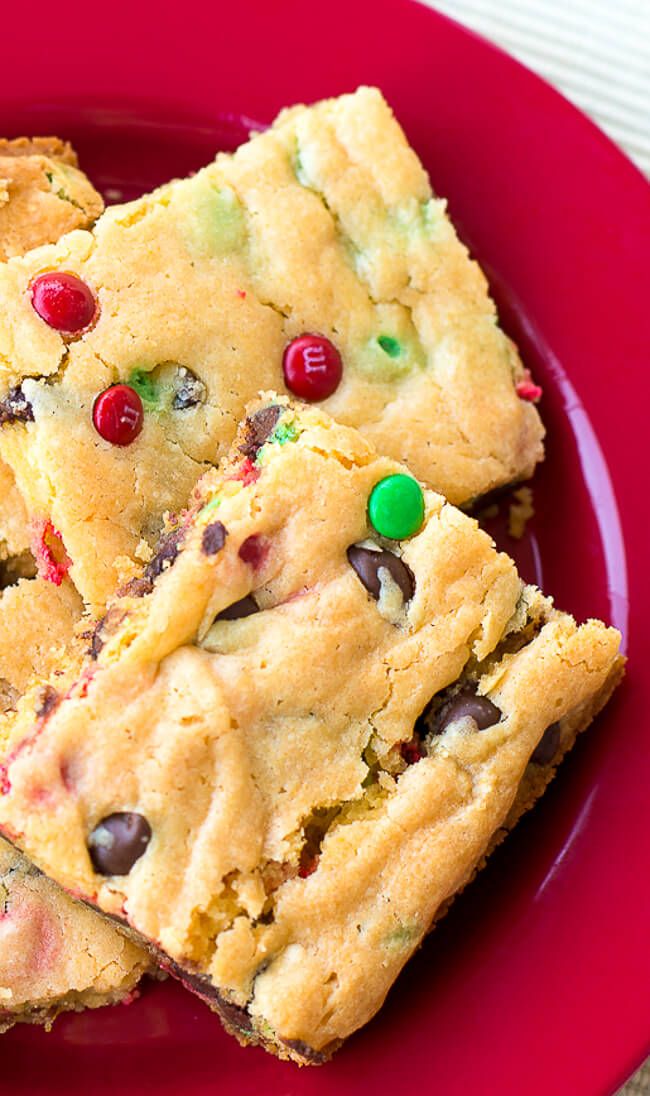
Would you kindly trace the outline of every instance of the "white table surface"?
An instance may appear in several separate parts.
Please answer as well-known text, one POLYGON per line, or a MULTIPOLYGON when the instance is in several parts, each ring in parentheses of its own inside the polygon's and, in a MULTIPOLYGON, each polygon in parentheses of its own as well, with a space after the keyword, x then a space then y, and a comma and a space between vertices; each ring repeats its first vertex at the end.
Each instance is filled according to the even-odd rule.
POLYGON ((618 144, 646 175, 650 175, 650 0, 426 0, 436 9, 449 15, 494 41, 553 84, 586 113, 618 144))

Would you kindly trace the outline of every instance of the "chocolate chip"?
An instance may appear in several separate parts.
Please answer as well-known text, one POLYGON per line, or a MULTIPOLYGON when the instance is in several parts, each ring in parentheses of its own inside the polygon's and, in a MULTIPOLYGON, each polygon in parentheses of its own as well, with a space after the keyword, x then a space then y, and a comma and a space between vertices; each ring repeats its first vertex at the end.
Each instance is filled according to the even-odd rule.
POLYGON ((127 597, 139 598, 145 596, 151 592, 153 588, 153 580, 147 577, 143 576, 131 579, 116 592, 118 597, 127 597))
POLYGON ((84 638, 90 638, 90 644, 88 650, 88 654, 93 661, 96 661, 105 643, 101 634, 103 626, 103 619, 98 621, 94 628, 91 632, 85 634, 84 638))
POLYGON ((496 705, 486 697, 477 695, 474 687, 467 687, 450 699, 440 710, 434 724, 433 733, 437 735, 443 734, 451 724, 462 719, 471 718, 474 722, 478 730, 484 730, 500 721, 502 714, 496 705))
POLYGON ((256 412, 245 421, 246 436, 244 442, 239 447, 241 452, 251 460, 254 460, 259 450, 272 433, 282 412, 281 406, 271 405, 256 412))
POLYGON ((353 545, 347 549, 348 560, 363 585, 376 600, 380 598, 381 587, 379 572, 380 568, 385 568, 400 588, 405 601, 409 601, 413 596, 415 588, 415 581, 412 571, 398 556, 385 550, 373 550, 357 545, 353 545))
POLYGON ((25 396, 20 385, 10 388, 5 398, 0 403, 0 426, 16 422, 27 422, 34 421, 33 409, 32 406, 25 396))
POLYGON ((215 521, 203 529, 201 547, 204 554, 209 556, 214 555, 222 549, 225 543, 228 534, 224 525, 219 521, 215 521))
POLYGON ((317 1051, 301 1040, 282 1039, 283 1044, 304 1060, 313 1064, 323 1064, 330 1057, 332 1053, 340 1043, 338 1040, 330 1044, 321 1051, 317 1051))
POLYGON ((156 553, 145 569, 144 577, 152 582, 166 569, 173 564, 178 554, 186 532, 185 528, 181 526, 163 537, 159 542, 156 553))
POLYGON ((145 817, 135 812, 116 812, 104 818, 92 832, 88 842, 91 860, 96 871, 103 875, 126 875, 145 851, 151 838, 152 832, 149 824, 145 817))
POLYGON ((218 614, 214 621, 242 619, 259 612, 259 607, 251 594, 229 605, 218 614))
POLYGON ((40 694, 39 705, 36 714, 38 718, 43 718, 50 714, 58 705, 61 699, 57 690, 49 684, 43 687, 40 694))
POLYGON ((542 765, 547 765, 553 760, 557 753, 560 745, 561 734, 559 722, 555 722, 547 727, 540 741, 531 756, 530 761, 535 764, 542 765))
POLYGON ((205 402, 207 394, 206 386, 188 367, 181 367, 178 372, 175 387, 175 393, 172 403, 173 410, 185 410, 205 402))
MULTIPOLYGON (((93 661, 97 659, 107 640, 107 638, 114 634, 120 626, 124 620, 126 615, 124 611, 113 605, 107 612, 97 623, 92 632, 85 633, 85 638, 90 638, 90 644, 88 652, 93 661)), ((117 595, 121 596, 119 590, 117 595)))

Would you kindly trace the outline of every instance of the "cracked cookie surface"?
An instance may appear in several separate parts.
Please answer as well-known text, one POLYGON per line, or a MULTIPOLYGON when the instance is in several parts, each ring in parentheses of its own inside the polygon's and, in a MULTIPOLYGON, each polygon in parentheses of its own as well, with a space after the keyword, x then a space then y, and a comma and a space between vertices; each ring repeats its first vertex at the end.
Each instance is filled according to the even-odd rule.
MULTIPOLYGON (((0 1033, 20 1022, 44 1024, 49 1027, 59 1014, 131 1000, 144 973, 153 971, 152 959, 144 950, 93 911, 76 902, 29 863, 28 859, 4 839, 0 839, 0 1033)), ((4 590, 0 602, 0 705, 6 714, 18 703, 22 693, 38 679, 51 675, 58 680, 59 651, 62 644, 75 644, 74 627, 81 614, 81 599, 69 582, 58 588, 42 580, 22 578, 4 590)), ((66 666, 72 665, 72 647, 68 646, 66 666)))
POLYGON ((53 138, 0 140, 0 261, 23 254, 32 248, 58 240, 65 233, 90 226, 102 213, 104 205, 101 197, 78 166, 77 156, 70 144, 53 138))
MULTIPOLYGON (((52 138, 0 140, 0 262, 21 255, 34 247, 54 243, 63 235, 75 229, 88 229, 104 210, 103 201, 86 176, 79 170, 77 156, 69 143, 52 138)), ((7 555, 19 555, 30 548, 30 535, 27 510, 21 494, 16 487, 13 474, 7 465, 0 463, 0 553, 7 555)))
POLYGON ((57 527, 72 561, 71 576, 87 602, 101 607, 115 586, 115 558, 132 555, 141 539, 154 542, 164 510, 177 510, 206 466, 226 453, 246 402, 266 387, 281 388, 285 374, 294 392, 313 392, 340 421, 358 427, 381 451, 406 462, 419 478, 457 503, 531 474, 542 453, 543 430, 535 407, 516 395, 523 370, 515 349, 499 328, 484 277, 458 239, 417 158, 378 91, 365 88, 353 95, 283 112, 271 129, 194 175, 127 205, 109 208, 92 232, 78 232, 0 268, 0 308, 8 319, 0 334, 0 400, 10 401, 0 434, 0 452, 12 467, 29 511, 57 527), (95 295, 98 309, 91 325, 67 335, 49 325, 34 308, 33 280, 54 272, 77 276, 95 295), (93 420, 98 398, 117 383, 131 387, 141 402, 143 419, 131 444, 111 444, 123 431, 98 432, 93 420))
MULTIPOLYGON (((147 954, 93 912, 76 903, 30 865, 29 861, 2 839, 0 843, 0 1032, 20 1021, 50 1025, 60 1012, 108 1004, 129 998, 151 962, 147 954)), ((45 678, 57 669, 56 650, 72 641, 82 609, 81 598, 68 580, 57 586, 37 576, 32 549, 36 549, 36 530, 31 528, 26 508, 9 466, 0 462, 0 704, 3 709, 12 707, 34 678, 45 678)), ((78 168, 76 155, 70 145, 55 138, 0 140, 0 260, 16 255, 34 246, 53 242, 71 229, 89 226, 103 211, 102 199, 78 168)), ((20 421, 21 404, 14 400, 13 413, 20 421)))
POLYGON ((50 1025, 60 1012, 99 1006, 128 999, 150 964, 146 953, 92 911, 74 903, 15 850, 4 841, 0 843, 0 1033, 19 1021, 50 1025))
MULTIPOLYGON (((72 900, 64 891, 36 870, 22 853, 0 838, 0 1033, 20 1021, 50 1025, 60 1013, 97 1007, 130 1000, 144 973, 154 970, 149 954, 93 911, 72 900)), ((0 706, 6 713, 15 707, 24 691, 49 675, 58 681, 61 646, 67 644, 66 664, 68 669, 79 657, 73 658, 71 644, 78 644, 74 632, 82 610, 80 596, 68 581, 58 588, 42 579, 24 578, 3 590, 0 602, 0 706)))
POLYGON ((225 465, 203 476, 185 509, 166 530, 158 551, 116 598, 97 629, 82 673, 47 694, 27 697, 5 731, 0 824, 43 870, 144 937, 188 986, 213 1005, 237 1037, 301 1062, 321 1061, 379 1008, 393 980, 452 896, 467 883, 503 832, 537 795, 530 766, 548 773, 607 697, 621 673, 618 632, 594 620, 579 627, 536 590, 523 585, 512 563, 470 519, 429 489, 421 490, 422 511, 398 490, 406 468, 376 453, 367 440, 319 411, 271 395, 252 407, 225 465), (376 531, 387 519, 367 504, 377 486, 390 481, 389 521, 409 519, 405 540, 390 540, 376 531))

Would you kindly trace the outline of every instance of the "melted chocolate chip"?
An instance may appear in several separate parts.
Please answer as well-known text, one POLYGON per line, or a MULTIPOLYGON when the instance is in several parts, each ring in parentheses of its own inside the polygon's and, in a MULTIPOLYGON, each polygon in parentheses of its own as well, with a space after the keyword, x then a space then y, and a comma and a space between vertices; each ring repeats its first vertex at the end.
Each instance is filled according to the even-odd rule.
POLYGON ((358 545, 354 545, 347 549, 348 560, 363 585, 376 600, 380 598, 381 586, 379 572, 380 568, 385 568, 400 588, 405 601, 409 601, 413 596, 415 589, 415 579, 411 570, 398 556, 385 550, 376 551, 358 545))
POLYGON ((246 434, 244 442, 239 447, 241 452, 252 461, 273 431, 282 412, 281 408, 276 405, 271 405, 256 412, 245 421, 246 434))
POLYGON ((132 597, 137 598, 145 596, 151 592, 153 588, 153 580, 147 577, 141 576, 132 579, 117 591, 117 597, 132 597))
POLYGON ((0 426, 16 422, 29 422, 34 421, 33 409, 32 406, 25 396, 20 385, 11 388, 4 399, 0 403, 0 426))
POLYGON ((105 643, 102 633, 104 625, 105 618, 101 618, 96 624, 93 630, 84 634, 84 638, 91 640, 87 651, 92 661, 96 661, 105 643))
POLYGON ((220 993, 215 993, 214 999, 219 1016, 225 1024, 234 1028, 243 1033, 248 1034, 252 1033, 253 1029, 252 1021, 246 1009, 227 1000, 220 993))
POLYGON ((496 705, 486 697, 477 695, 473 687, 466 687, 449 700, 440 710, 434 724, 433 733, 437 735, 443 734, 451 724, 462 719, 471 718, 474 722, 478 730, 484 730, 500 721, 502 714, 496 705))
POLYGON ((172 406, 174 410, 185 410, 205 402, 207 394, 206 386, 188 367, 181 367, 178 372, 172 406))
POLYGON ((135 863, 145 852, 152 835, 151 827, 145 817, 135 812, 116 812, 104 818, 92 832, 88 842, 90 857, 96 872, 103 875, 127 875, 135 863))
POLYGON ((259 612, 259 607, 252 595, 249 595, 228 606, 219 613, 214 621, 242 619, 259 612))
POLYGON ((317 1051, 301 1040, 296 1040, 282 1039, 284 1045, 306 1061, 315 1064, 322 1064, 327 1061, 334 1049, 339 1045, 339 1041, 330 1044, 321 1051, 317 1051))
POLYGON ((58 705, 61 699, 57 690, 50 685, 45 685, 41 691, 39 706, 36 713, 37 718, 43 718, 50 714, 58 705))
POLYGON ((535 764, 542 765, 547 765, 553 760, 557 753, 560 745, 561 734, 559 722, 555 722, 548 726, 534 751, 531 756, 530 761, 535 764))
POLYGON ((435 722, 432 711, 434 701, 431 701, 417 718, 414 727, 414 738, 424 739, 431 732, 435 722))
MULTIPOLYGON (((85 634, 90 640, 90 644, 88 653, 93 660, 97 659, 107 640, 107 638, 114 634, 125 619, 125 612, 114 605, 97 623, 92 632, 85 634)), ((118 591, 118 596, 122 596, 122 591, 118 591)))
POLYGON ((159 543, 156 553, 145 569, 144 577, 152 582, 166 569, 173 564, 178 554, 186 532, 185 527, 179 527, 162 538, 159 543))
POLYGON ((225 543, 228 533, 223 523, 219 521, 215 521, 204 528, 202 536, 201 547, 204 554, 209 556, 214 555, 222 549, 225 543))

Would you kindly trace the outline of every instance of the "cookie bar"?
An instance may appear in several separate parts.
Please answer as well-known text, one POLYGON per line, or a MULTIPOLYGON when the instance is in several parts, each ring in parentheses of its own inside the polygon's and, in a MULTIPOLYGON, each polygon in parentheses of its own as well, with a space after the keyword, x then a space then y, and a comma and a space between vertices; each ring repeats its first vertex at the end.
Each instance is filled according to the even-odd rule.
POLYGON ((322 1061, 376 1012, 400 970, 453 895, 466 884, 502 833, 542 790, 562 754, 605 702, 622 672, 618 632, 594 620, 579 627, 534 588, 523 586, 514 565, 476 524, 349 428, 316 410, 270 395, 252 407, 224 467, 206 473, 147 565, 119 594, 94 633, 86 662, 75 682, 27 697, 7 732, 1 769, 0 826, 47 874, 147 940, 179 978, 214 1007, 236 1037, 302 1063, 322 1061))
POLYGON ((0 260, 5 260, 45 243, 54 242, 67 232, 88 227, 99 217, 104 208, 102 198, 79 168, 76 154, 70 144, 53 137, 32 139, 22 138, 12 140, 0 139, 0 260))
POLYGON ((92 911, 74 902, 3 840, 0 844, 0 1033, 5 1031, 19 1021, 50 1025, 59 1013, 129 1000, 134 994, 137 984, 149 965, 148 957, 139 947, 92 911))
MULTIPOLYGON (((46 677, 54 668, 52 652, 72 639, 74 628, 83 606, 71 583, 64 581, 48 545, 50 536, 43 523, 30 526, 28 513, 9 465, 0 463, 0 695, 7 704, 23 691, 32 677, 46 677), (58 584, 45 581, 45 577, 59 579, 58 584)), ((76 154, 68 143, 55 138, 22 138, 11 141, 0 139, 0 259, 18 255, 35 246, 54 242, 71 229, 89 227, 103 211, 102 199, 79 169, 76 154)))
MULTIPOLYGON (((128 1000, 151 963, 148 954, 90 910, 74 902, 5 841, 0 841, 0 1032, 20 1021, 50 1024, 60 1012, 128 1000)), ((77 591, 64 577, 65 567, 51 543, 52 531, 43 523, 31 525, 9 465, 0 465, 0 709, 12 708, 32 680, 56 673, 56 652, 63 644, 72 644, 83 606, 77 591)), ((15 255, 37 245, 52 242, 69 230, 88 226, 102 213, 103 201, 77 166, 77 157, 69 145, 52 137, 32 140, 0 141, 0 259, 15 255)))
POLYGON ((4 682, 20 696, 35 677, 45 679, 57 668, 56 650, 73 641, 76 624, 81 619, 82 609, 81 599, 70 582, 58 587, 39 579, 20 578, 16 583, 3 590, 0 602, 0 682, 4 682))
MULTIPOLYGON (((54 242, 71 230, 89 228, 103 211, 103 200, 83 173, 79 170, 77 156, 70 144, 55 137, 12 140, 0 139, 0 261, 20 255, 35 247, 54 242)), ((21 495, 16 488, 11 470, 0 462, 0 553, 11 556, 26 552, 31 547, 27 512, 21 495)))
POLYGON ((72 562, 71 577, 87 602, 101 608, 116 585, 115 562, 154 545, 164 510, 178 510, 203 470, 227 451, 246 402, 269 386, 321 404, 340 421, 357 427, 382 451, 407 463, 418 478, 458 504, 531 474, 542 453, 543 428, 532 400, 538 398, 510 340, 501 332, 483 275, 458 239, 417 158, 378 90, 363 88, 352 95, 284 112, 270 129, 188 179, 173 183, 135 202, 109 208, 92 231, 72 233, 0 268, 0 310, 7 320, 0 330, 0 453, 11 466, 30 513, 56 527, 72 562))
MULTIPOLYGON (((154 970, 150 955, 115 927, 69 897, 6 841, 0 838, 0 1033, 19 1022, 40 1023, 49 1027, 59 1013, 132 1000, 143 974, 154 970)), ((68 642, 67 666, 74 665, 75 624, 81 614, 81 599, 69 581, 58 587, 41 579, 21 578, 3 591, 0 603, 0 710, 12 709, 33 679, 59 675, 57 651, 64 642, 68 642)))
MULTIPOLYGON (((0 837, 0 1033, 20 1022, 45 1024, 48 1028, 60 1013, 131 1001, 144 974, 155 970, 150 955, 108 921, 69 897, 62 889, 39 872, 21 853, 0 837)), ((71 620, 77 612, 78 595, 70 585, 63 593, 46 582, 22 582, 28 589, 20 590, 18 600, 10 599, 16 588, 4 592, 0 614, 0 706, 6 710, 15 705, 33 670, 56 675, 56 661, 45 640, 60 642, 68 631, 72 640, 71 620), (73 606, 66 605, 64 597, 73 598, 73 606)))
POLYGON ((4 559, 26 555, 30 551, 31 539, 29 524, 29 517, 22 496, 16 486, 12 471, 6 463, 0 461, 0 559, 4 559))
MULTIPOLYGON (((46 677, 55 670, 54 650, 72 641, 75 626, 81 615, 82 603, 71 582, 51 583, 38 576, 34 554, 40 554, 40 570, 46 570, 44 529, 31 528, 26 508, 9 466, 0 462, 0 708, 11 706, 34 677, 46 677)), ((89 227, 104 209, 102 199, 79 169, 76 154, 69 144, 56 138, 22 138, 11 141, 0 139, 0 260, 19 254, 35 246, 53 242, 71 229, 89 227)), ((55 561, 50 559, 50 572, 55 561)))
MULTIPOLYGON (((29 861, 5 840, 0 838, 0 1033, 20 1022, 45 1024, 48 1028, 60 1013, 133 1000, 143 974, 155 970, 149 954, 115 927, 88 908, 72 900, 61 888, 41 874, 29 861)), ((23 580, 4 591, 0 607, 0 709, 11 710, 34 676, 58 675, 56 649, 65 638, 74 643, 73 623, 80 614, 80 598, 69 582, 60 589, 43 580, 23 580)), ((69 647, 67 661, 69 668, 76 663, 69 647)))
MULTIPOLYGON (((69 897, 6 841, 0 838, 0 1033, 19 1022, 40 1023, 49 1027, 59 1013, 131 1000, 144 973, 154 971, 150 955, 115 927, 69 897)), ((0 710, 11 710, 34 678, 59 677, 57 651, 63 643, 68 642, 67 667, 75 666, 79 641, 75 637, 75 625, 81 614, 81 599, 69 581, 58 587, 44 580, 23 578, 3 590, 0 606, 0 710)))

